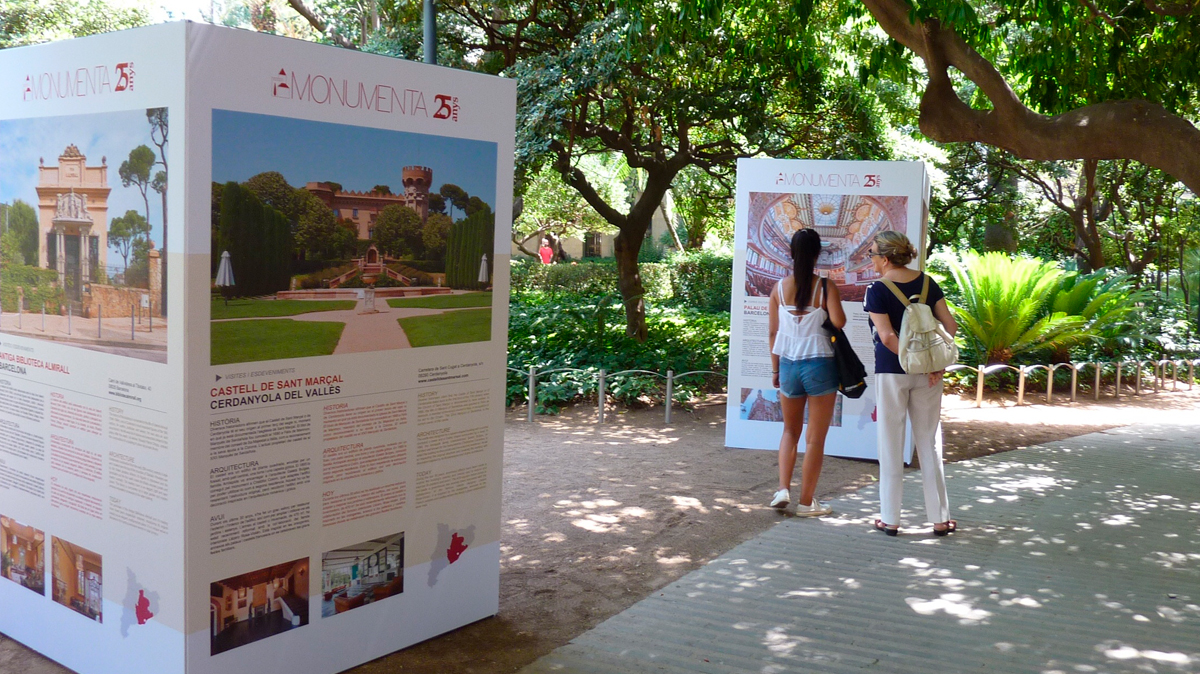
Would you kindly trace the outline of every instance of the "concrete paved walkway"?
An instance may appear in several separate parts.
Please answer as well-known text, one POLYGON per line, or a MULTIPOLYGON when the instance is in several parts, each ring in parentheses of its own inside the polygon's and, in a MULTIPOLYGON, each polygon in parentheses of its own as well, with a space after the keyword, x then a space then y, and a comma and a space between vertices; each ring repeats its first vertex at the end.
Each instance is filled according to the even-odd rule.
POLYGON ((521 671, 525 674, 565 673, 718 672, 1020 672, 1059 674, 1082 672, 1200 672, 1200 421, 1187 425, 1136 425, 946 467, 952 510, 962 530, 946 538, 933 537, 923 515, 919 474, 910 473, 905 480, 905 527, 899 537, 887 537, 871 529, 878 502, 874 486, 832 503, 836 516, 818 520, 791 518, 687 576, 521 671))
POLYGON ((128 316, 121 318, 104 318, 102 326, 96 318, 69 317, 50 314, 43 316, 40 311, 35 313, 26 312, 20 315, 12 312, 0 313, 0 332, 67 344, 88 349, 159 362, 166 362, 168 323, 166 319, 160 318, 132 320, 128 316))

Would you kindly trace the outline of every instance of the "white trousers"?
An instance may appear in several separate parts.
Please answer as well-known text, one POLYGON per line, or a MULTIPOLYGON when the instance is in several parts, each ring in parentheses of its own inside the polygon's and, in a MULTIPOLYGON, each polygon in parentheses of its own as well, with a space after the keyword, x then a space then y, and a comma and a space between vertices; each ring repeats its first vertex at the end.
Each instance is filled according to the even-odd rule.
POLYGON ((882 373, 875 376, 878 391, 879 487, 881 506, 881 518, 886 525, 895 526, 900 524, 903 474, 903 454, 906 432, 906 421, 910 423, 915 452, 918 457, 923 480, 926 512, 929 522, 940 523, 950 520, 943 465, 940 411, 943 388, 941 381, 930 387, 927 374, 896 374, 882 373))

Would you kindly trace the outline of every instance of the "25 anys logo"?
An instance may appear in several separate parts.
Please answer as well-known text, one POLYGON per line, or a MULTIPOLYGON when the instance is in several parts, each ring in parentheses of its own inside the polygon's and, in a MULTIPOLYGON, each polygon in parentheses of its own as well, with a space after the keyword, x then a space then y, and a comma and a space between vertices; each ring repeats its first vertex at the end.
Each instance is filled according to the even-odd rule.
POLYGON ((382 113, 429 117, 458 122, 460 112, 459 97, 447 94, 432 94, 433 111, 431 115, 426 92, 418 89, 383 83, 373 83, 310 73, 306 74, 282 68, 271 76, 271 94, 273 98, 353 109, 359 109, 382 113))
POLYGON ((135 71, 133 61, 119 62, 113 66, 99 65, 27 74, 22 83, 22 101, 30 101, 76 98, 133 91, 135 82, 135 71))

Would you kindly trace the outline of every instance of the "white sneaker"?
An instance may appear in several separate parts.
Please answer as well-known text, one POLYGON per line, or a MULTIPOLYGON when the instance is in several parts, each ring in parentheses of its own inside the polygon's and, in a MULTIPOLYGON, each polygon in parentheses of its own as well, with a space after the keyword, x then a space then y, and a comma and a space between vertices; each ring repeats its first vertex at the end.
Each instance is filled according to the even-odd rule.
POLYGON ((831 507, 813 498, 811 505, 806 506, 801 504, 797 504, 796 509, 796 515, 802 517, 817 517, 830 514, 832 511, 831 507))
POLYGON ((775 493, 773 498, 770 503, 770 507, 781 509, 786 508, 790 501, 790 494, 788 489, 781 489, 775 493))

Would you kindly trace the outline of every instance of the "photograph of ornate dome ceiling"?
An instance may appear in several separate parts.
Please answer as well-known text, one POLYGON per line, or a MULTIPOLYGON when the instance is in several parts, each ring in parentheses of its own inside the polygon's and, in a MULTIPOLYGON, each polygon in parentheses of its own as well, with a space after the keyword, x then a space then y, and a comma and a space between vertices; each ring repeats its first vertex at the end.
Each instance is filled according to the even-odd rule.
POLYGON ((799 229, 813 228, 821 235, 823 251, 818 261, 818 273, 837 283, 845 301, 862 301, 866 286, 876 279, 868 253, 872 238, 879 231, 894 230, 907 233, 907 197, 792 193, 751 193, 746 258, 746 291, 749 296, 766 297, 779 279, 789 274, 792 268, 789 246, 793 233, 799 229))

